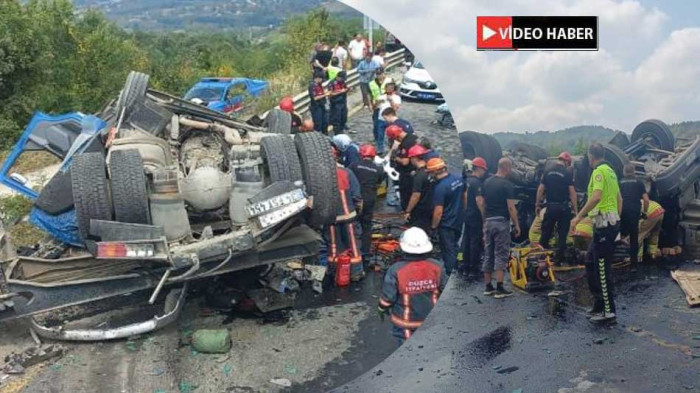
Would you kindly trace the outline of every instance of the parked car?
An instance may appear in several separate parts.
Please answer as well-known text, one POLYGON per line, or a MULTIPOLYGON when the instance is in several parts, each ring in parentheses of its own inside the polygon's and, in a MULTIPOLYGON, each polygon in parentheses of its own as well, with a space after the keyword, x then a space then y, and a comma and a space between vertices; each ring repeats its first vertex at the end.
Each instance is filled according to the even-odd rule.
POLYGON ((442 102, 444 99, 437 85, 434 81, 421 62, 414 62, 412 65, 404 75, 399 89, 400 96, 421 100, 434 101, 442 102))
POLYGON ((207 77, 202 79, 197 83, 185 94, 184 99, 190 101, 206 106, 211 109, 220 112, 228 114, 242 110, 246 97, 257 97, 267 89, 268 85, 267 81, 245 78, 217 77, 207 77))

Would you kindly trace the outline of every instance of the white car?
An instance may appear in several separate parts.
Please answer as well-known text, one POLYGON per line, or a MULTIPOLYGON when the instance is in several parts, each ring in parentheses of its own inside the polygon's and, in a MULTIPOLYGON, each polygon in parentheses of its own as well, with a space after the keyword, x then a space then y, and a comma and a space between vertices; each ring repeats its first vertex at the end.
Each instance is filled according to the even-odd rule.
POLYGON ((424 67, 421 62, 415 62, 404 75, 399 90, 400 95, 404 97, 422 100, 441 101, 445 101, 435 82, 424 67))

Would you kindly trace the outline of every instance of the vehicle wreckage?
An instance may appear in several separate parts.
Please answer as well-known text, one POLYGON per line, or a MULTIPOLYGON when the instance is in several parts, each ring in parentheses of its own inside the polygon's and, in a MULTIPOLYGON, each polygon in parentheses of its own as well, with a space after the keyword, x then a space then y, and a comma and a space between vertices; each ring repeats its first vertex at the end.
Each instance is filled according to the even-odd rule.
MULTIPOLYGON (((698 258, 700 254, 700 136, 690 139, 675 138, 666 124, 659 120, 652 119, 640 122, 629 135, 618 131, 609 142, 604 144, 606 158, 621 179, 623 167, 630 162, 635 165, 637 175, 644 180, 655 210, 640 222, 640 234, 646 236, 654 256, 662 254, 678 255, 682 249, 684 254, 692 258, 698 258)), ((538 241, 541 216, 536 218, 535 209, 536 192, 543 174, 552 167, 557 159, 552 157, 541 147, 524 143, 517 143, 505 152, 493 136, 470 131, 459 133, 465 161, 465 171, 471 159, 480 156, 486 160, 491 174, 495 171, 499 158, 506 156, 512 158, 513 168, 510 179, 514 183, 518 201, 518 212, 521 228, 531 228, 512 240, 519 244, 538 241)), ((586 155, 573 157, 571 169, 580 206, 585 203, 587 185, 592 171, 586 155)), ((574 239, 570 240, 572 254, 566 257, 580 261, 592 231, 591 223, 584 220, 574 231, 574 239)), ((627 255, 622 251, 617 255, 627 255)), ((625 246, 618 241, 620 247, 625 246)))
POLYGON ((33 329, 43 337, 72 340, 92 340, 115 339, 154 330, 176 319, 185 299, 186 287, 189 281, 294 259, 299 261, 317 255, 319 237, 314 228, 334 221, 337 205, 337 179, 329 139, 318 133, 290 134, 290 123, 273 119, 279 112, 271 112, 265 129, 148 87, 149 75, 131 71, 119 96, 94 116, 75 112, 59 116, 36 113, 0 169, 0 182, 34 201, 29 220, 56 239, 30 255, 13 258, 0 269, 0 321, 30 316, 33 329), (150 304, 165 297, 164 313, 145 321, 108 329, 67 329, 62 326, 43 326, 32 316, 66 307, 109 298, 151 289, 150 304), (9 172, 21 153, 46 150, 62 160, 59 170, 39 192, 30 188, 23 177, 9 172))

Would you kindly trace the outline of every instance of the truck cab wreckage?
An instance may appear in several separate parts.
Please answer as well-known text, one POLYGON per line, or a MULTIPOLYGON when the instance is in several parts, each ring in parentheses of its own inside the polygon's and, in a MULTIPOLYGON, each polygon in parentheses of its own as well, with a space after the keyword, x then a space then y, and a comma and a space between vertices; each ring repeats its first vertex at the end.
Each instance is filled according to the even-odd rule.
MULTIPOLYGON (((29 220, 54 238, 31 255, 10 258, 0 270, 0 321, 31 316, 33 328, 41 336, 57 339, 90 341, 121 338, 157 329, 176 319, 185 299, 187 282, 278 262, 312 257, 318 253, 319 234, 312 228, 333 222, 337 206, 335 162, 328 139, 319 133, 290 135, 290 127, 274 121, 266 130, 148 87, 148 75, 131 71, 119 96, 96 115, 73 113, 56 117, 37 112, 0 169, 0 182, 35 201, 29 220), (151 289, 150 304, 165 297, 163 313, 149 320, 109 329, 68 329, 41 325, 32 316, 63 308, 151 289), (22 176, 8 173, 22 152, 45 150, 62 159, 59 171, 39 192, 29 188, 22 176)), ((5 251, 12 252, 2 230, 0 236, 5 251)))

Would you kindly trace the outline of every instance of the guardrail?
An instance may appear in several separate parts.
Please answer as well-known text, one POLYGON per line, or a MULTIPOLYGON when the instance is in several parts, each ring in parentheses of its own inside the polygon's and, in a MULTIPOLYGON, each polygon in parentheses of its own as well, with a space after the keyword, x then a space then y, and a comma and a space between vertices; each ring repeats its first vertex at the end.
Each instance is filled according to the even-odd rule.
MULTIPOLYGON (((396 51, 389 53, 385 56, 385 69, 389 69, 397 66, 403 63, 405 52, 403 48, 396 51)), ((310 99, 307 91, 294 96, 294 108, 297 113, 302 114, 307 112, 309 107, 310 99)), ((359 75, 355 69, 347 71, 347 75, 346 82, 349 87, 356 87, 359 83, 359 75)), ((324 82, 324 87, 328 85, 328 82, 324 82)))

